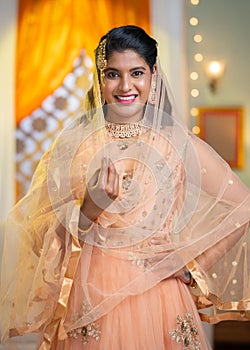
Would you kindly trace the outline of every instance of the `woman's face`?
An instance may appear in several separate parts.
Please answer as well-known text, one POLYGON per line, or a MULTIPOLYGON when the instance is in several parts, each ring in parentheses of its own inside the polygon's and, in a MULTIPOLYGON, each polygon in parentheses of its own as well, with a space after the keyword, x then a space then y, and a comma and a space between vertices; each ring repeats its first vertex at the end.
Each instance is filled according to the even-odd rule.
POLYGON ((151 83, 151 78, 152 74, 149 67, 144 59, 132 50, 126 50, 122 52, 115 51, 108 60, 107 65, 104 71, 104 77, 102 81, 102 94, 107 104, 107 110, 106 119, 111 122, 120 123, 136 122, 142 119, 144 106, 148 99, 151 83))

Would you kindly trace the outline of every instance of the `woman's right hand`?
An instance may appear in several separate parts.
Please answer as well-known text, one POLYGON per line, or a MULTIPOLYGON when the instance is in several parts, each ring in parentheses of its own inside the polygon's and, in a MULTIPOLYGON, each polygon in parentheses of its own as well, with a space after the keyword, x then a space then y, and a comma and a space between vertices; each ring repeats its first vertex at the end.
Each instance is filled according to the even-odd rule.
POLYGON ((101 164, 101 168, 97 170, 90 180, 87 186, 87 189, 83 203, 81 207, 81 212, 85 215, 81 215, 80 219, 79 226, 82 227, 86 226, 87 222, 84 225, 84 221, 88 221, 88 227, 89 225, 89 221, 93 221, 118 197, 119 191, 119 176, 113 163, 109 158, 104 157, 101 164), (84 220, 84 217, 88 219, 89 220, 84 220))

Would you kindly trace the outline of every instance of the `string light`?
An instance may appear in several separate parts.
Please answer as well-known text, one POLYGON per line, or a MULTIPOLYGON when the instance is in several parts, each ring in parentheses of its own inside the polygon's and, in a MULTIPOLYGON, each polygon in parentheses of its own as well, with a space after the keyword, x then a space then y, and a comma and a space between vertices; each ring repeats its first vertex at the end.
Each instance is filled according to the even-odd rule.
MULTIPOLYGON (((198 25, 200 20, 196 17, 192 16, 189 20, 189 24, 194 27, 198 25)), ((194 55, 194 61, 198 63, 202 62, 203 60, 203 56, 200 52, 196 52, 194 55)), ((203 39, 202 35, 197 33, 195 33, 193 37, 193 41, 196 43, 201 43, 203 39)), ((197 88, 192 88, 190 92, 190 94, 193 98, 197 98, 199 96, 200 92, 197 88)), ((192 81, 196 81, 199 79, 199 75, 197 71, 192 71, 190 74, 190 78, 192 81)), ((190 115, 193 117, 198 117, 199 113, 199 112, 198 108, 194 107, 190 109, 190 115)), ((197 135, 200 133, 200 126, 196 125, 192 127, 192 132, 197 135)), ((191 5, 197 5, 199 4, 199 0, 190 0, 191 5)))
POLYGON ((200 53, 196 53, 194 56, 194 60, 197 62, 202 62, 203 60, 203 55, 200 53))
POLYGON ((191 108, 190 112, 191 116, 196 117, 199 115, 199 111, 198 108, 194 107, 192 108, 191 108))
POLYGON ((199 90, 197 89, 192 89, 191 92, 191 96, 195 98, 199 96, 199 90))
POLYGON ((200 133, 200 127, 199 126, 195 126, 192 128, 192 132, 197 135, 200 133))
POLYGON ((191 72, 190 75, 190 79, 195 81, 195 79, 196 81, 199 77, 198 73, 194 71, 195 72, 191 72))
POLYGON ((195 34, 193 38, 196 43, 200 43, 202 40, 202 36, 200 34, 196 34, 196 36, 195 34))
POLYGON ((191 4, 194 5, 198 5, 199 4, 199 0, 190 0, 191 4))
POLYGON ((190 25, 195 26, 197 26, 199 22, 197 18, 195 17, 191 17, 189 20, 190 25))

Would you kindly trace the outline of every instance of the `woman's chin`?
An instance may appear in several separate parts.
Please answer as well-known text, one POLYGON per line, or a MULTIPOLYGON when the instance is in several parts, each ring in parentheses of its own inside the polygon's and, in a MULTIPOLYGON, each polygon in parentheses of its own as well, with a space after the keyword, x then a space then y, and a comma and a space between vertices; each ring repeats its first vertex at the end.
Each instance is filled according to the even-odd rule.
POLYGON ((107 110, 108 108, 107 115, 107 119, 113 122, 136 122, 141 120, 143 116, 144 106, 143 104, 135 103, 126 104, 120 103, 112 103, 114 104, 109 104, 107 110))

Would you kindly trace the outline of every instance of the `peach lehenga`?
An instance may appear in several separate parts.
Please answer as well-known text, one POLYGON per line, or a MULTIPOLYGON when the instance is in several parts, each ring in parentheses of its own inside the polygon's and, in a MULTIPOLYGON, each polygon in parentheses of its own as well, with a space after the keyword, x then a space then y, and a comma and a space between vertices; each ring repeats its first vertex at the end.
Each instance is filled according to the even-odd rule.
POLYGON ((93 91, 94 101, 86 97, 86 109, 74 123, 64 130, 41 160, 35 173, 28 193, 12 210, 7 221, 2 273, 2 319, 3 341, 8 343, 13 336, 35 332, 41 335, 39 349, 73 350, 88 349, 117 350, 210 349, 202 328, 201 319, 210 322, 218 322, 224 319, 249 320, 249 246, 250 192, 240 181, 225 162, 205 143, 190 133, 175 112, 167 84, 158 64, 156 99, 155 105, 146 104, 142 122, 143 128, 141 133, 120 138, 107 132, 105 125, 105 111, 100 105, 100 95, 97 76, 94 77, 93 91), (86 232, 78 231, 80 208, 89 179, 100 166, 102 156, 110 156, 120 175, 120 195, 86 232), (198 285, 193 289, 172 276, 185 265, 198 285), (205 306, 213 306, 213 315, 199 313, 205 306))

